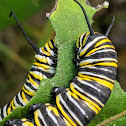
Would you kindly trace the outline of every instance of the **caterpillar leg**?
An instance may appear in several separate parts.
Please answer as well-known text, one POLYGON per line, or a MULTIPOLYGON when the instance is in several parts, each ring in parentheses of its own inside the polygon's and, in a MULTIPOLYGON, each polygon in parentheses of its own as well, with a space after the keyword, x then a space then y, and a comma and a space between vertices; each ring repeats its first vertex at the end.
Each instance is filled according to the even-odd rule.
POLYGON ((13 119, 8 120, 4 125, 5 126, 36 126, 33 120, 29 120, 29 119, 24 118, 22 119, 17 119, 11 120, 13 119))
POLYGON ((52 105, 48 103, 44 104, 42 103, 38 103, 40 104, 32 105, 30 108, 30 112, 31 110, 34 114, 34 120, 36 125, 39 126, 71 126, 71 125, 60 113, 55 106, 52 105))

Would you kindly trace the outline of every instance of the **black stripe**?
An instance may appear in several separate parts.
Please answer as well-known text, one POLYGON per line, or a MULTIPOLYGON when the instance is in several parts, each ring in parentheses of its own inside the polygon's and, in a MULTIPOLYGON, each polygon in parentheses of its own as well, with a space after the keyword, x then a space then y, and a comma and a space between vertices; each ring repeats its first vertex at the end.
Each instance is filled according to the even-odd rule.
MULTIPOLYGON (((102 75, 111 79, 114 80, 116 79, 116 75, 115 77, 116 73, 116 69, 114 66, 112 70, 106 69, 108 70, 104 70, 96 67, 97 68, 88 67, 84 67, 86 68, 78 68, 78 71, 81 72, 88 72, 92 73, 96 75, 102 75)), ((87 75, 88 75, 88 74, 87 73, 87 75)), ((90 75, 89 74, 89 76, 90 76, 90 75)))
MULTIPOLYGON (((38 119, 41 125, 41 126, 45 126, 44 125, 40 117, 38 115, 38 119)), ((36 123, 36 125, 37 125, 37 124, 36 123)))
MULTIPOLYGON (((63 104, 62 105, 61 100, 59 104, 63 107, 62 108, 63 110, 72 121, 78 126, 79 126, 74 119, 70 114, 63 104)), ((60 110, 59 109, 59 111, 60 111, 60 110)))
POLYGON ((89 83, 91 85, 95 87, 95 89, 90 87, 90 86, 84 84, 80 84, 82 83, 78 80, 80 79, 75 78, 71 81, 73 82, 79 87, 86 92, 90 94, 98 99, 100 100, 98 101, 101 101, 104 105, 107 101, 109 96, 110 96, 111 90, 108 88, 102 85, 101 85, 95 81, 94 80, 88 81, 87 81, 83 79, 83 82, 89 83))
POLYGON ((51 65, 47 63, 39 61, 39 60, 35 58, 36 61, 35 62, 46 65, 52 67, 56 67, 56 64, 51 64, 51 65))
POLYGON ((32 90, 36 91, 37 89, 33 87, 31 83, 28 83, 26 80, 26 85, 32 89, 32 90))
MULTIPOLYGON (((110 58, 117 59, 117 54, 115 52, 109 51, 105 51, 107 52, 102 52, 96 53, 84 58, 85 60, 88 59, 97 59, 106 58, 110 58)), ((97 51, 96 50, 96 52, 97 52, 97 51)))
MULTIPOLYGON (((32 75, 29 73, 30 76, 33 80, 34 81, 39 84, 40 84, 40 80, 36 78, 32 75)), ((28 79, 29 81, 29 76, 28 79)))
MULTIPOLYGON (((102 61, 93 61, 85 65, 85 66, 88 65, 94 65, 95 67, 95 64, 100 63, 108 62, 109 63, 113 63, 111 62, 116 63, 118 62, 115 61, 106 60, 102 61)), ((86 61, 84 60, 80 61, 79 63, 83 61, 86 61)), ((114 60, 114 59, 113 58, 113 60, 114 60)))
POLYGON ((43 71, 39 69, 33 68, 31 68, 31 71, 36 71, 41 73, 45 75, 46 76, 48 76, 46 77, 51 79, 55 74, 56 73, 50 73, 43 71))
POLYGON ((7 111, 10 105, 10 103, 8 103, 6 108, 6 112, 8 115, 7 111))
MULTIPOLYGON (((112 46, 114 45, 110 42, 107 41, 103 43, 96 47, 97 48, 102 47, 100 46, 108 45, 112 46)), ((103 38, 103 40, 104 40, 104 39, 103 38)), ((109 40, 109 39, 108 38, 108 40, 109 40)))
MULTIPOLYGON (((28 100, 29 101, 33 96, 28 95, 25 91, 23 91, 25 95, 25 96, 28 100)), ((28 90, 28 92, 29 92, 29 91, 28 90)))
POLYGON ((15 98, 17 103, 21 106, 23 106, 23 105, 19 100, 18 95, 14 96, 17 98, 15 98))
POLYGON ((3 109, 4 108, 1 108, 1 116, 2 120, 4 117, 3 112, 4 114, 3 109))

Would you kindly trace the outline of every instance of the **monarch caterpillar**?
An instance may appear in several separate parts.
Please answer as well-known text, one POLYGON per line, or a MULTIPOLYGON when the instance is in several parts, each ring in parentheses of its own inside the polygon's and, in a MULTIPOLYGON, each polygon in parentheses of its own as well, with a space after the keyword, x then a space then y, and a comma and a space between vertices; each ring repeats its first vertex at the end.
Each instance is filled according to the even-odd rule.
MULTIPOLYGON (((78 39, 76 45, 76 63, 78 70, 78 75, 72 80, 70 84, 70 88, 59 87, 55 87, 51 90, 53 95, 56 99, 56 107, 48 103, 43 104, 41 103, 34 105, 30 106, 30 111, 34 112, 33 124, 38 126, 42 125, 47 126, 86 126, 99 112, 106 103, 110 95, 113 88, 116 77, 117 61, 117 55, 114 47, 111 42, 107 37, 109 33, 113 23, 110 25, 106 33, 106 35, 103 35, 98 33, 94 33, 91 27, 89 22, 85 11, 81 4, 78 1, 74 0, 81 8, 84 14, 90 32, 82 34, 78 39)), ((13 126, 15 124, 12 120, 11 123, 13 122, 13 126)), ((23 126, 23 122, 21 125, 23 126)))
POLYGON ((15 12, 11 12, 10 14, 10 18, 12 14, 22 30, 25 36, 28 41, 32 46, 36 52, 34 61, 30 71, 29 70, 28 77, 20 92, 14 97, 12 101, 4 106, 0 111, 0 121, 6 117, 9 114, 17 107, 19 106, 23 106, 27 105, 29 101, 35 94, 37 89, 38 89, 40 82, 42 79, 51 78, 55 75, 55 72, 57 64, 57 49, 55 45, 55 40, 51 39, 50 41, 46 43, 44 47, 38 48, 33 44, 27 36, 25 32, 17 19, 14 13, 15 12))

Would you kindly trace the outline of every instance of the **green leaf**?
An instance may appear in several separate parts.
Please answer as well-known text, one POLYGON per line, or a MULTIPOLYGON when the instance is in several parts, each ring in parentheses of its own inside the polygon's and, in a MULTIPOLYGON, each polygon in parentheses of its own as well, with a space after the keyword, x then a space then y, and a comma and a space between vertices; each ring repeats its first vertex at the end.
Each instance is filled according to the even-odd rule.
MULTIPOLYGON (((80 7, 72 0, 58 0, 56 8, 55 7, 54 12, 51 13, 50 20, 54 29, 56 33, 55 39, 57 47, 58 47, 58 60, 56 72, 55 76, 51 79, 46 79, 42 80, 40 84, 40 88, 38 89, 36 94, 30 101, 28 105, 24 107, 20 107, 16 109, 0 123, 1 126, 3 125, 6 120, 12 117, 20 118, 27 115, 29 105, 36 103, 42 102, 44 103, 49 102, 53 102, 54 100, 50 94, 51 91, 53 87, 60 86, 69 87, 70 82, 76 75, 77 74, 75 64, 74 65, 73 60, 75 57, 75 44, 77 39, 81 34, 85 32, 89 32, 83 13, 80 7)), ((111 117, 120 113, 126 109, 125 102, 126 104, 126 95, 120 88, 118 83, 116 83, 113 91, 110 98, 105 106, 102 110, 96 117, 89 125, 90 126, 94 126, 111 117)), ((83 0, 78 0, 84 7, 87 13, 90 23, 92 23, 92 18, 95 13, 101 9, 95 9, 87 5, 85 1, 83 0)), ((114 124, 124 124, 125 119, 126 120, 124 116, 122 116, 122 117, 107 125, 109 125, 110 126, 114 124)))

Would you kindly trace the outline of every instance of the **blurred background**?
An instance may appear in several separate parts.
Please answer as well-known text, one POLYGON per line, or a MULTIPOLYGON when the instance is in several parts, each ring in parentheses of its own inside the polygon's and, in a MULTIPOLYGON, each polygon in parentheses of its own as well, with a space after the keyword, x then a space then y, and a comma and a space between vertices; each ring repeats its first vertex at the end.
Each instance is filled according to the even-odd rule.
MULTIPOLYGON (((31 46, 28 43, 24 37, 21 30, 16 23, 13 17, 9 18, 9 14, 12 9, 18 18, 30 39, 39 47, 43 46, 49 39, 54 37, 55 33, 51 25, 50 21, 46 19, 45 14, 51 11, 55 4, 55 0, 24 0, 20 1, 14 0, 10 1, 6 0, 1 0, 0 3, 0 108, 12 99, 21 89, 24 83, 33 61, 35 52, 31 46)), ((125 43, 126 37, 126 0, 112 0, 107 2, 111 3, 110 4, 109 9, 103 9, 94 16, 93 29, 98 32, 104 34, 112 20, 112 16, 114 15, 116 19, 114 25, 112 29, 109 37, 112 41, 116 48, 118 55, 118 70, 117 81, 119 81, 122 89, 126 91, 126 41, 125 43)), ((95 7, 99 4, 103 4, 104 0, 89 0, 90 4, 95 7)))

